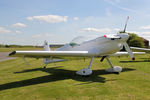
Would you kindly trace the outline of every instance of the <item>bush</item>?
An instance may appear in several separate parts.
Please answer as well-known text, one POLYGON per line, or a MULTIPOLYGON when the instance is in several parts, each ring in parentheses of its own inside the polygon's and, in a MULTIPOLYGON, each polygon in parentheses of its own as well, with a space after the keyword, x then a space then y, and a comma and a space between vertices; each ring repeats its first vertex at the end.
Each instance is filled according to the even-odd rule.
POLYGON ((144 44, 145 46, 144 41, 144 40, 140 37, 137 35, 133 33, 127 33, 129 34, 129 38, 127 42, 129 45, 129 46, 136 47, 142 47, 140 48, 145 47, 144 44))

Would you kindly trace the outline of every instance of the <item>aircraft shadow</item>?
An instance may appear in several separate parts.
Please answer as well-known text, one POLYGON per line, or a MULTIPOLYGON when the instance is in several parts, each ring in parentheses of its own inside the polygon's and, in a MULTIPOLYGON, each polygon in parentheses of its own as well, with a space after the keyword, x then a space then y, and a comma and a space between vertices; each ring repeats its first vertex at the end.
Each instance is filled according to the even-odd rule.
POLYGON ((148 58, 139 58, 144 60, 150 62, 150 57, 148 58))
POLYGON ((142 59, 150 59, 150 58, 139 58, 142 59))
MULTIPOLYGON (((105 70, 93 70, 93 74, 88 77, 84 77, 82 76, 76 75, 75 71, 63 69, 58 69, 58 67, 55 67, 51 68, 45 68, 47 69, 39 68, 29 70, 25 70, 20 72, 14 72, 14 74, 25 73, 35 71, 40 71, 38 70, 43 71, 51 74, 49 75, 43 76, 29 79, 25 80, 24 80, 13 82, 2 84, 0 86, 0 91, 9 89, 21 87, 33 85, 39 84, 43 83, 52 82, 68 79, 77 80, 75 81, 90 82, 88 83, 94 82, 98 82, 105 83, 106 81, 104 77, 100 77, 99 75, 113 74, 114 73, 106 73, 105 70)), ((132 71, 136 69, 124 68, 123 67, 123 72, 130 71, 132 71)))
POLYGON ((120 63, 135 63, 146 62, 150 62, 150 60, 144 60, 142 61, 120 61, 120 63))

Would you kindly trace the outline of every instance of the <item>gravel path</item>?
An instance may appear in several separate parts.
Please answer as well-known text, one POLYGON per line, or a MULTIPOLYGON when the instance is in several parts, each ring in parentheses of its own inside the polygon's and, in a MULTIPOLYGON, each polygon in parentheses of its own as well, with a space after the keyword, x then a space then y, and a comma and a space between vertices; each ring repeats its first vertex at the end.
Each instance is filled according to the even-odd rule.
POLYGON ((15 59, 17 57, 10 57, 7 55, 11 52, 0 52, 0 62, 3 61, 10 60, 11 59, 15 59))

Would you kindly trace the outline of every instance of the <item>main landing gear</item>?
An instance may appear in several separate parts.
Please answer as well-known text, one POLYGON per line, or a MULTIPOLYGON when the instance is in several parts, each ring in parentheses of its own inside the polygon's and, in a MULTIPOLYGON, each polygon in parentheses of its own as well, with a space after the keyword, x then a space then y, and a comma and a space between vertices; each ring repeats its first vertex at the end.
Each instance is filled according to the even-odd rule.
POLYGON ((43 67, 45 70, 47 65, 47 64, 44 66, 43 67))
MULTIPOLYGON (((101 60, 100 59, 101 63, 106 57, 106 59, 111 67, 111 68, 105 70, 106 72, 120 74, 118 73, 122 71, 122 67, 118 66, 113 66, 111 62, 108 57, 109 56, 103 56, 101 60)), ((85 68, 80 70, 75 73, 82 76, 88 76, 92 74, 91 66, 93 61, 94 57, 92 57, 89 64, 88 68, 85 68)))
POLYGON ((82 70, 77 71, 76 74, 84 76, 88 76, 92 74, 91 66, 94 58, 94 56, 93 56, 90 61, 88 68, 80 69, 82 70))
POLYGON ((118 66, 113 66, 111 62, 107 56, 106 58, 107 60, 111 67, 111 68, 104 70, 107 72, 119 74, 119 72, 123 71, 122 70, 122 67, 118 66))

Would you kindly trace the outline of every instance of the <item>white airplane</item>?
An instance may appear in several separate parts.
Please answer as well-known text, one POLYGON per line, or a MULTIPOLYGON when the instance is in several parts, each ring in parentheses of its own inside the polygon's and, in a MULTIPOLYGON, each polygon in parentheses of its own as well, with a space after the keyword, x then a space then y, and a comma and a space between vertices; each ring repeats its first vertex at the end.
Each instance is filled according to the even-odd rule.
POLYGON ((133 61, 135 59, 133 54, 143 54, 146 52, 132 52, 126 42, 130 36, 125 32, 128 19, 127 17, 127 19, 123 33, 119 34, 120 33, 113 35, 103 35, 105 36, 95 38, 95 39, 90 40, 86 39, 88 38, 78 37, 74 39, 69 43, 59 48, 54 51, 51 51, 47 42, 45 40, 44 47, 44 51, 13 51, 13 52, 9 54, 9 56, 22 57, 40 58, 44 58, 44 64, 46 64, 47 66, 48 63, 55 62, 63 61, 63 59, 56 59, 54 58, 72 57, 76 57, 87 58, 85 57, 91 58, 88 68, 85 68, 80 70, 76 72, 77 73, 75 74, 87 76, 85 75, 91 75, 92 73, 91 67, 94 57, 102 57, 100 61, 102 62, 105 59, 105 57, 108 62, 110 65, 112 67, 106 70, 108 72, 118 73, 122 71, 122 67, 118 66, 113 66, 110 60, 109 61, 109 57, 114 56, 120 56, 127 55, 129 54, 133 61), (124 46, 127 52, 117 52, 119 51, 124 47, 122 46, 124 46))

